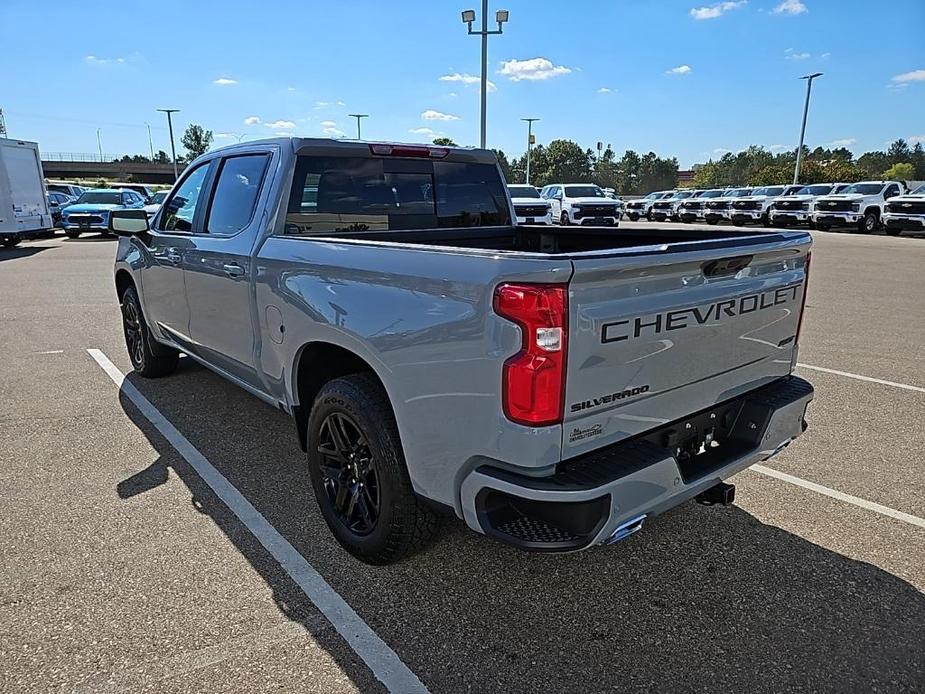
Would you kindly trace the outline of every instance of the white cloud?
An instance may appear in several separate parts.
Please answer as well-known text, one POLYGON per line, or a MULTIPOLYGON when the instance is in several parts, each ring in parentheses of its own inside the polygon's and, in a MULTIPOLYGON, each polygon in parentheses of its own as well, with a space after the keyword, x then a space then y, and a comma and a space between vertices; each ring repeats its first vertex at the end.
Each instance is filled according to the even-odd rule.
MULTIPOLYGON (((457 72, 440 76, 438 81, 451 82, 458 82, 468 86, 480 83, 480 77, 465 73, 459 73, 457 72)), ((491 80, 487 80, 487 90, 491 92, 496 90, 496 85, 491 80)))
POLYGON ((768 145, 768 149, 773 152, 788 150, 793 148, 788 146, 780 144, 772 144, 768 145))
POLYGON ((610 88, 605 86, 606 87, 601 87, 596 91, 599 93, 614 93, 618 91, 618 90, 610 88))
POLYGON ((891 78, 891 82, 902 83, 906 83, 916 81, 925 81, 925 69, 920 69, 897 75, 891 78))
POLYGON ((525 60, 514 59, 502 62, 498 74, 506 76, 513 82, 525 80, 531 81, 544 80, 572 72, 571 68, 561 65, 557 66, 546 58, 538 57, 525 60))
POLYGON ((331 137, 342 137, 346 134, 344 132, 336 127, 323 127, 322 133, 331 137))
POLYGON ((689 13, 691 17, 697 20, 702 20, 711 19, 719 17, 727 11, 741 7, 747 4, 747 0, 742 0, 738 1, 733 1, 719 2, 712 5, 696 8, 692 8, 689 13))
POLYGON ((288 86, 287 89, 288 92, 292 92, 296 91, 296 88, 292 86, 288 86))
POLYGON ((822 53, 820 57, 824 60, 826 60, 830 57, 831 53, 827 52, 823 53, 822 53))
POLYGON ((339 100, 335 102, 336 107, 337 106, 342 107, 346 105, 344 101, 340 100, 339 100))
POLYGON ((811 54, 808 52, 796 52, 791 49, 787 49, 789 50, 784 52, 786 53, 785 57, 787 60, 791 60, 798 61, 805 60, 811 57, 811 54))
POLYGON ((432 109, 428 109, 421 113, 421 118, 425 120, 448 121, 460 120, 458 116, 437 111, 432 109))
POLYGON ((281 132, 274 132, 273 134, 278 137, 288 137, 292 136, 292 133, 283 131, 279 131, 281 132))
POLYGON ((432 138, 438 135, 438 132, 430 128, 426 127, 419 127, 408 130, 408 132, 412 134, 424 136, 432 138))
POLYGON ((230 133, 218 132, 213 135, 217 139, 228 139, 237 138, 236 134, 230 133))
POLYGON ((681 65, 666 71, 666 74, 683 75, 689 74, 692 70, 691 66, 684 64, 681 65))
POLYGON ((459 95, 455 92, 451 92, 447 94, 448 97, 453 98, 457 97, 459 95))
POLYGON ((244 119, 244 125, 256 125, 261 123, 261 119, 257 116, 250 116, 244 119))
POLYGON ((129 60, 136 61, 141 57, 136 53, 127 58, 123 57, 109 58, 103 58, 93 55, 89 55, 85 56, 84 61, 86 64, 94 66, 104 66, 118 64, 126 64, 129 60))
POLYGON ((292 121, 286 120, 276 120, 276 121, 265 123, 266 127, 278 130, 291 130, 296 127, 296 123, 292 121))
POLYGON ((856 138, 844 138, 834 140, 827 145, 830 147, 848 147, 855 144, 857 142, 856 138))
POLYGON ((723 148, 714 148, 716 149, 712 150, 713 154, 719 155, 721 156, 734 151, 729 149, 723 148))
POLYGON ((911 135, 906 138, 907 142, 913 145, 917 144, 921 144, 925 145, 925 135, 911 135))
POLYGON ((221 86, 233 85, 237 84, 237 81, 233 79, 224 77, 221 77, 214 80, 213 84, 221 86))
POLYGON ((887 89, 892 90, 896 90, 905 89, 909 87, 910 82, 903 82, 901 83, 888 83, 886 86, 887 89))
POLYGON ((330 106, 330 102, 324 101, 316 101, 315 106, 316 109, 324 108, 330 106))
POLYGON ((800 0, 782 0, 772 11, 773 14, 797 15, 808 12, 806 5, 800 0))
POLYGON ((452 82, 460 82, 464 84, 474 84, 480 82, 480 77, 468 74, 469 73, 459 73, 454 73, 443 75, 439 77, 439 81, 452 82))
POLYGON ((320 125, 324 128, 332 128, 337 126, 337 125, 336 121, 330 120, 324 120, 326 121, 321 121, 320 125))

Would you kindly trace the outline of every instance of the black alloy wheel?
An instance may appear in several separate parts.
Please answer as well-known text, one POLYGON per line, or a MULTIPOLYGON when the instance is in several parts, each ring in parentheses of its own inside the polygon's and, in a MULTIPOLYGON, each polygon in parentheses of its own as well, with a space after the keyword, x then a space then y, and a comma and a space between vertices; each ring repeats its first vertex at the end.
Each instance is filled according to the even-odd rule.
POLYGON ((350 532, 362 536, 367 535, 375 529, 380 513, 380 488, 378 472, 368 443, 358 424, 345 412, 332 412, 323 421, 319 430, 317 451, 320 455, 320 466, 324 490, 337 517, 350 532))

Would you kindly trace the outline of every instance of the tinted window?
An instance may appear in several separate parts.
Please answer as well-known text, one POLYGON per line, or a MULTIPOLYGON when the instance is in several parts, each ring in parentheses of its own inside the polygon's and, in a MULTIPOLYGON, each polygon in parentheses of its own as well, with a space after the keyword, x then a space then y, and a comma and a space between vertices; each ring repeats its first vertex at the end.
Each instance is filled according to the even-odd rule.
POLYGON ((882 184, 867 184, 857 183, 859 184, 854 184, 848 187, 844 192, 850 194, 874 195, 879 193, 883 187, 882 184))
POLYGON ((540 194, 534 187, 525 185, 523 186, 508 186, 508 189, 512 198, 541 198, 540 194))
POLYGON ((884 196, 886 200, 899 194, 899 187, 896 185, 892 185, 887 188, 884 196))
POLYGON ((203 163, 188 175, 165 204, 165 208, 160 217, 161 230, 170 231, 189 232, 193 230, 193 221, 209 165, 203 163))
POLYGON ((495 165, 487 164, 417 160, 397 158, 339 157, 315 157, 301 156, 298 160, 287 212, 286 233, 309 234, 342 231, 393 230, 430 228, 507 225, 511 223, 504 185, 495 165))
POLYGON ((566 197, 572 198, 577 197, 605 197, 603 190, 596 186, 592 185, 585 186, 565 186, 565 191, 566 197))
POLYGON ((161 204, 165 199, 169 191, 159 191, 152 196, 151 201, 152 204, 161 204))
POLYGON ((222 236, 232 235, 246 227, 253 216, 268 159, 265 153, 227 158, 223 161, 213 196, 206 229, 209 233, 222 236))
POLYGON ((784 187, 763 187, 755 190, 751 195, 760 196, 770 196, 768 197, 780 196, 784 191, 784 187))
POLYGON ((833 187, 826 185, 813 185, 801 188, 796 194, 801 195, 805 195, 820 196, 829 194, 833 187))
POLYGON ((90 191, 81 195, 77 202, 83 204, 110 204, 117 205, 121 204, 121 195, 117 192, 98 192, 90 191))
POLYGON ((134 203, 134 196, 129 193, 122 193, 122 205, 130 205, 134 203))

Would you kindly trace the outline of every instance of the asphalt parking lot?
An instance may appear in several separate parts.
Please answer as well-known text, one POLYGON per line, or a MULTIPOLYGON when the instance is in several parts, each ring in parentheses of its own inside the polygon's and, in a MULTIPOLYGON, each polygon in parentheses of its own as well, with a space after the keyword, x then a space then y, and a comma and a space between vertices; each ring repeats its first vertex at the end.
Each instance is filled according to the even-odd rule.
POLYGON ((376 569, 356 562, 335 544, 317 509, 289 418, 186 359, 174 376, 155 381, 135 378, 125 351, 111 270, 116 241, 94 237, 41 239, 0 253, 0 332, 4 357, 0 385, 0 568, 0 692, 384 691, 386 687, 294 579, 293 564, 283 568, 177 450, 87 350, 98 350, 323 579, 430 692, 644 691, 922 691, 925 686, 925 449, 925 239, 817 232, 799 372, 817 386, 806 435, 766 465, 772 474, 750 470, 737 475, 738 499, 732 508, 708 508, 689 503, 653 520, 644 531, 618 545, 565 556, 525 554, 473 533, 451 520, 429 550, 399 565, 376 569))

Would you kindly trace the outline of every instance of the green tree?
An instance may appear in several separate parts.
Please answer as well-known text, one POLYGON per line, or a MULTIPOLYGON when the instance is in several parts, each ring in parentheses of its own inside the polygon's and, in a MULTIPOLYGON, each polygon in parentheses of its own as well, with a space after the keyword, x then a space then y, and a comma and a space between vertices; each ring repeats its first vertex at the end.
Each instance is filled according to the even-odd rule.
POLYGON ((721 172, 718 164, 711 159, 706 163, 695 167, 692 181, 694 188, 710 188, 719 187, 723 184, 720 177, 721 172))
POLYGON ((459 145, 450 138, 448 137, 438 137, 433 139, 432 143, 438 146, 451 147, 455 147, 459 145))
POLYGON ((515 181, 513 174, 511 165, 505 153, 499 149, 494 149, 494 154, 495 153, 506 182, 509 183, 514 183, 515 181))
POLYGON ((915 180, 921 180, 925 179, 925 150, 921 142, 917 142, 912 149, 911 160, 915 167, 915 180))
POLYGON ((550 142, 546 149, 545 173, 547 180, 565 182, 591 182, 591 163, 587 152, 581 149, 578 144, 570 140, 557 139, 550 142))
POLYGON ((883 179, 888 180, 895 180, 900 181, 913 180, 915 176, 915 167, 912 163, 906 162, 901 162, 894 164, 883 173, 883 179))
POLYGON ((826 182, 838 182, 851 183, 859 181, 866 177, 857 163, 834 160, 826 163, 823 168, 824 172, 823 180, 826 182))
POLYGON ((211 130, 204 130, 199 124, 190 124, 184 133, 181 142, 188 152, 190 160, 205 153, 209 148, 213 141, 213 134, 211 130))
POLYGON ((910 161, 912 153, 907 142, 901 138, 891 143, 886 155, 891 165, 910 161))
POLYGON ((163 150, 158 150, 154 158, 154 163, 165 164, 170 163, 170 159, 167 153, 163 150))

